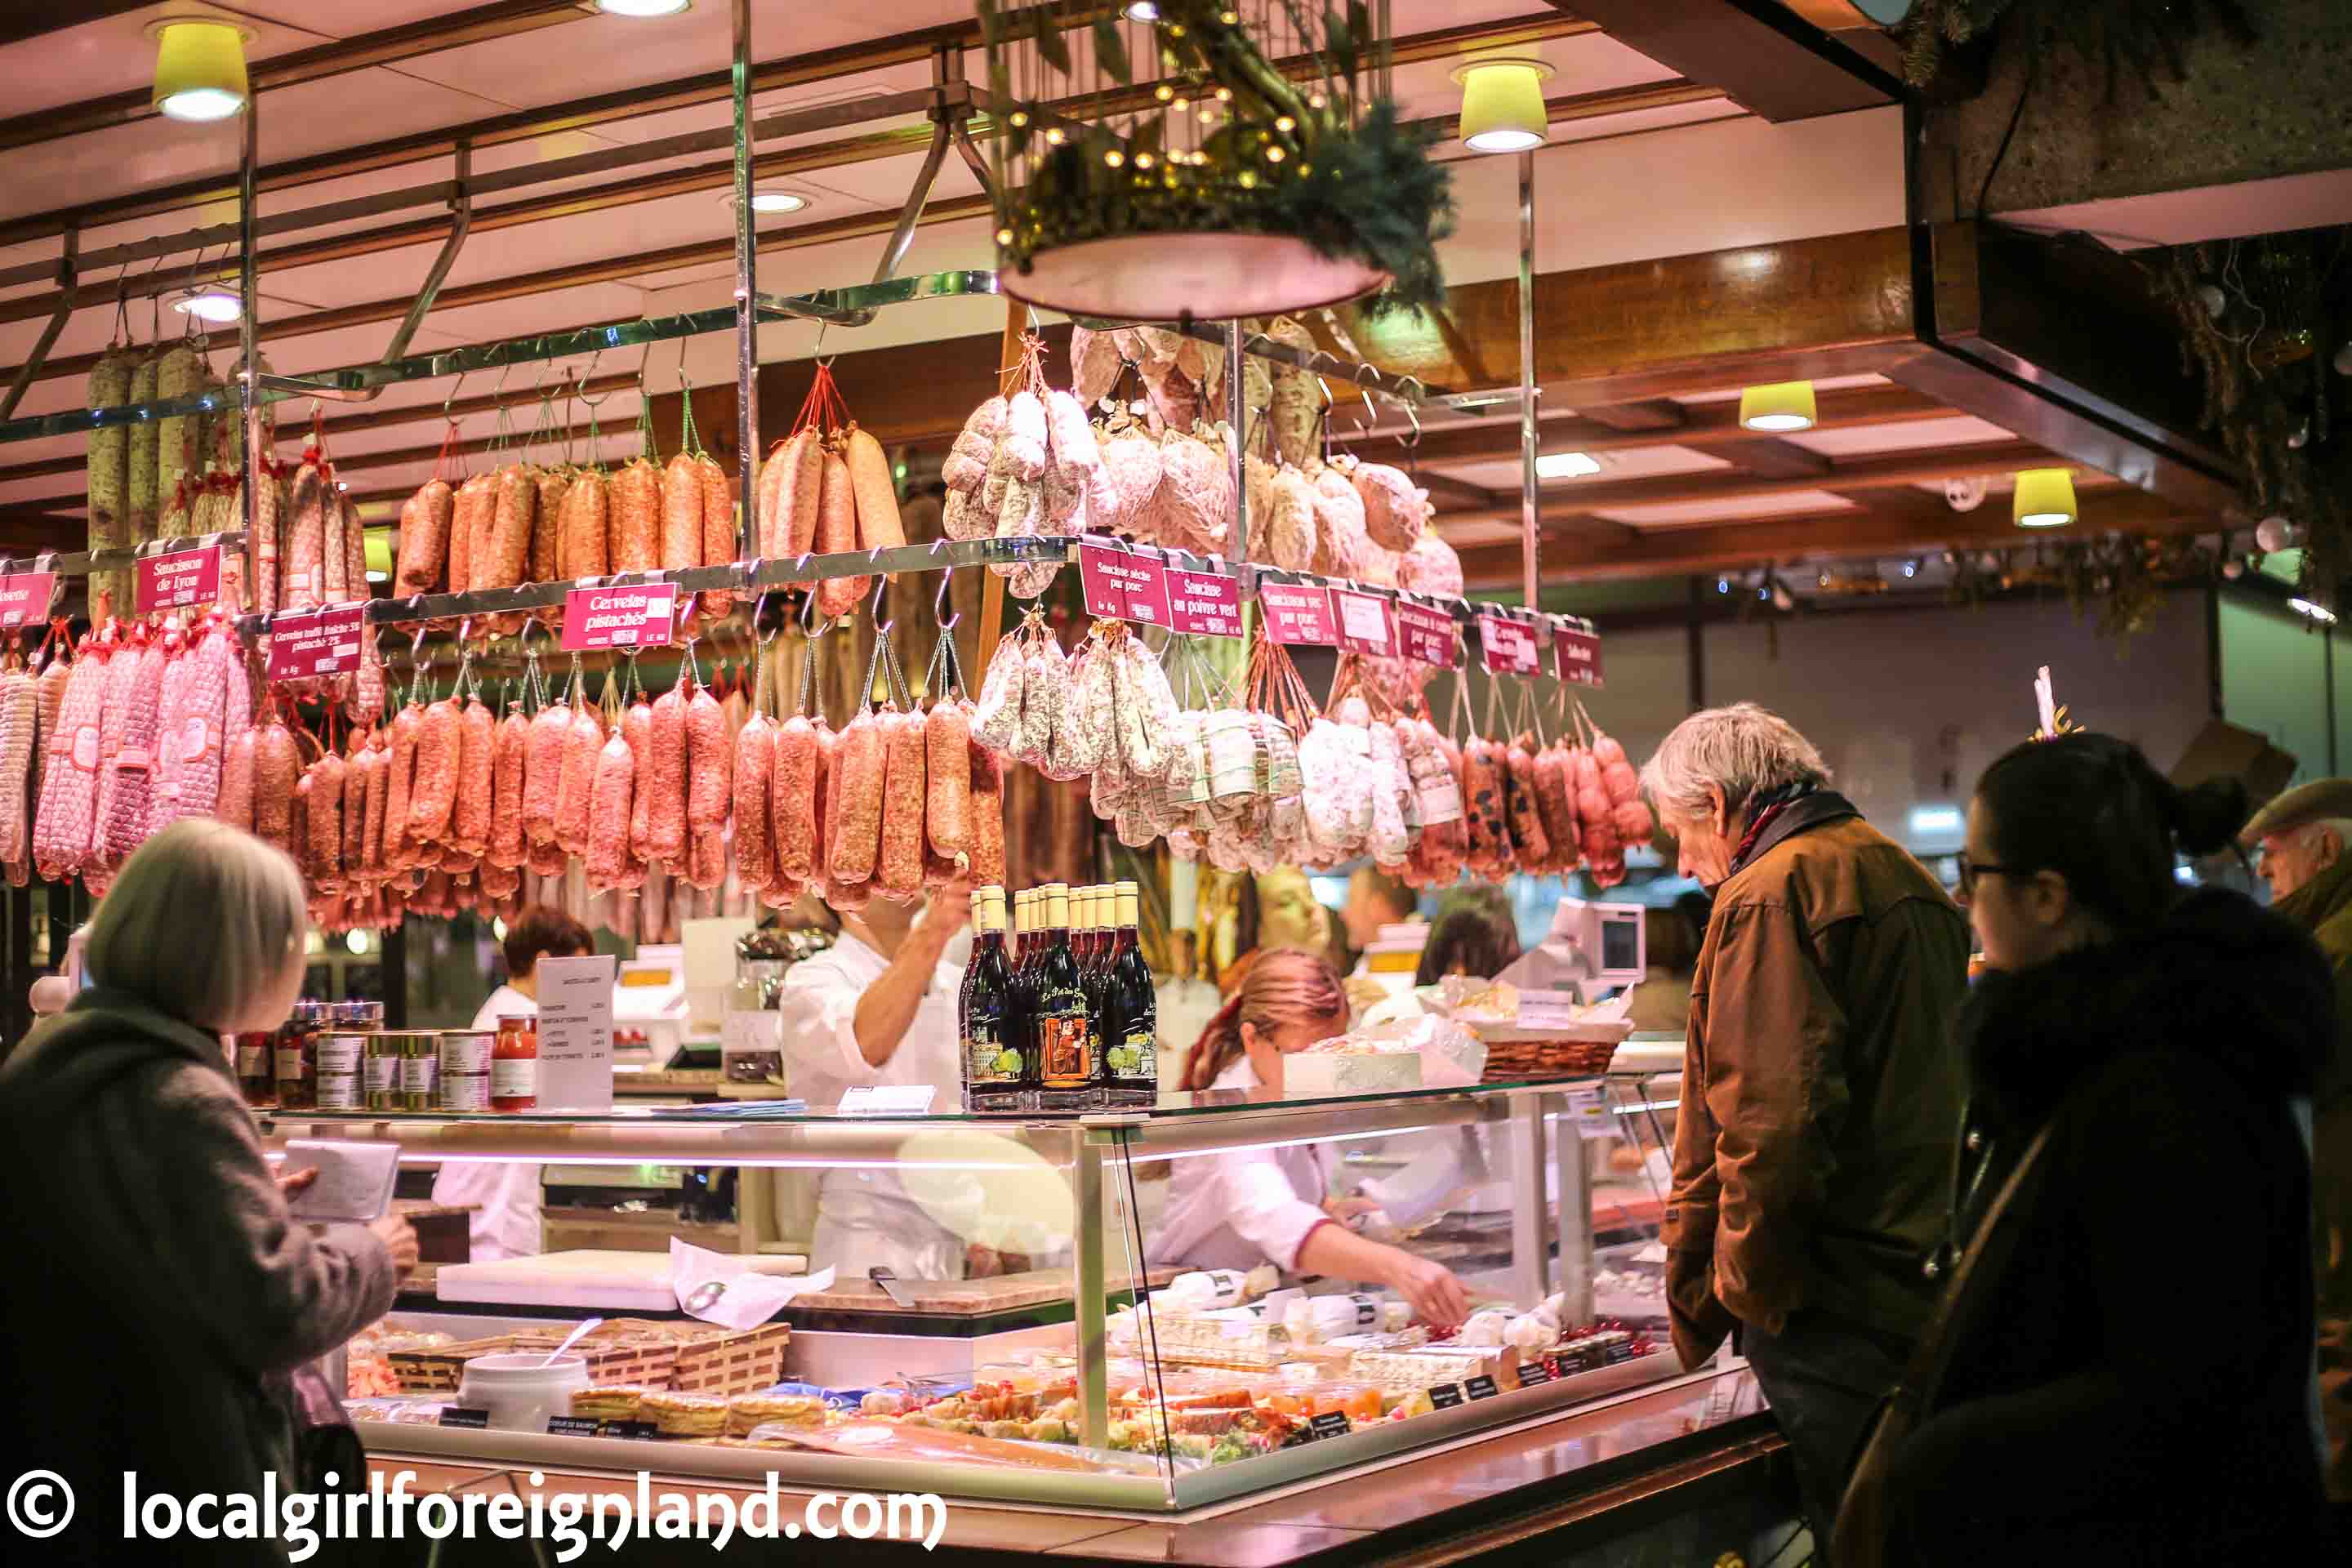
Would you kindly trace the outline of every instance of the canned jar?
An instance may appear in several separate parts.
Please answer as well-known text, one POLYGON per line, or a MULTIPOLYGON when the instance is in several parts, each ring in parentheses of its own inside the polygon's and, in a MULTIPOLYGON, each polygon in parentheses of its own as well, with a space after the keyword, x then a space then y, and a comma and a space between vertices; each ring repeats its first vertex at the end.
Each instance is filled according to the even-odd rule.
POLYGON ((496 1035, 484 1031, 444 1031, 438 1037, 439 1098, 441 1110, 457 1114, 486 1114, 490 1109, 490 1068, 496 1035))
POLYGON ((490 1066, 490 1101, 492 1110, 501 1113, 530 1112, 537 1109, 538 1056, 537 1016, 530 1015, 501 1016, 490 1066))
POLYGON ((434 1033, 425 1032, 399 1034, 398 1093, 399 1109, 413 1112, 427 1112, 439 1108, 439 1040, 434 1033))
POLYGON ((364 1102, 369 1110, 392 1110, 404 1109, 400 1087, 400 1068, 404 1036, 379 1031, 365 1036, 364 1080, 364 1102))
POLYGON ((363 1065, 369 1036, 322 1029, 315 1037, 315 1108, 321 1111, 354 1111, 363 1108, 362 1087, 363 1065))
POLYGON ((276 1049, 277 1106, 282 1110, 309 1110, 317 1109, 317 1044, 327 1025, 329 1007, 325 1003, 298 1001, 289 1018, 278 1033, 276 1049))
POLYGON ((236 1071, 241 1094, 250 1109, 272 1109, 277 1105, 277 1067, 275 1052, 277 1037, 272 1032, 240 1033, 235 1039, 236 1071))
POLYGON ((380 1030, 383 1023, 384 1005, 379 1001, 348 1001, 331 1005, 329 1022, 338 1028, 347 1030, 380 1030))

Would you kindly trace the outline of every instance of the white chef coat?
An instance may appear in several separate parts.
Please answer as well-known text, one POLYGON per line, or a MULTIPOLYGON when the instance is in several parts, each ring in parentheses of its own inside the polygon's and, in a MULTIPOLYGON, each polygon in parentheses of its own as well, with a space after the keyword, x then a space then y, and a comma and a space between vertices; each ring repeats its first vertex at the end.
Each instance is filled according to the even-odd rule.
MULTIPOLYGON (((961 1113, 961 1073, 957 1047, 957 1006, 963 970, 944 960, 937 965, 905 1037, 887 1061, 877 1068, 866 1060, 856 1042, 853 1019, 860 998, 888 968, 885 957, 845 931, 830 949, 791 966, 781 984, 778 1007, 790 1084, 814 1108, 831 1108, 854 1086, 935 1086, 934 1110, 948 1114, 961 1113)), ((820 1178, 817 1217, 812 1242, 812 1268, 836 1268, 845 1279, 863 1279, 874 1266, 887 1266, 908 1280, 961 1279, 966 1243, 934 1220, 907 1194, 895 1170, 846 1167, 826 1170, 820 1178)))
MULTIPOLYGON (((443 1162, 433 1184, 434 1202, 455 1206, 476 1205, 469 1221, 470 1259, 478 1263, 541 1253, 542 1166, 535 1163, 460 1160, 443 1162)), ((538 1014, 537 1004, 509 984, 502 984, 490 994, 474 1017, 471 1027, 478 1031, 496 1030, 499 1017, 538 1014)))
MULTIPOLYGON (((1311 1231, 1328 1217, 1319 1205, 1328 1185, 1321 1144, 1295 1144, 1280 1148, 1224 1150, 1172 1158, 1167 1204, 1149 1256, 1154 1263, 1201 1268, 1248 1269, 1269 1261, 1286 1270, 1296 1269, 1298 1250, 1311 1231)), ((1247 1089, 1260 1085, 1245 1054, 1218 1075, 1213 1089, 1247 1089)))

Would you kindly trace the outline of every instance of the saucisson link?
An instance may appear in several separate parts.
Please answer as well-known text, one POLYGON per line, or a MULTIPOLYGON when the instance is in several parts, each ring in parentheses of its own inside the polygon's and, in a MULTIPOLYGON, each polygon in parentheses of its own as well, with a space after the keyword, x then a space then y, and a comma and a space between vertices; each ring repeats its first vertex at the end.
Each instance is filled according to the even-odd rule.
POLYGON ((651 763, 646 858, 677 870, 685 865, 688 852, 688 747, 685 697, 675 689, 653 703, 647 742, 651 763))
POLYGON ((732 817, 735 874, 740 885, 756 893, 778 881, 776 847, 773 839, 772 800, 777 726, 763 713, 754 713, 735 735, 732 785, 732 817))
POLYGON ((902 902, 919 894, 923 885, 926 791, 926 720, 920 711, 907 713, 886 713, 881 722, 885 758, 883 809, 879 825, 879 849, 874 882, 877 895, 902 902))
POLYGON ((733 744, 722 707, 707 689, 702 689, 688 702, 686 717, 688 778, 688 823, 696 834, 723 828, 732 803, 733 744))
POLYGON ((782 880, 803 883, 822 878, 825 869, 817 860, 820 746, 817 728, 806 715, 796 715, 779 729, 774 744, 770 819, 778 874, 782 880))

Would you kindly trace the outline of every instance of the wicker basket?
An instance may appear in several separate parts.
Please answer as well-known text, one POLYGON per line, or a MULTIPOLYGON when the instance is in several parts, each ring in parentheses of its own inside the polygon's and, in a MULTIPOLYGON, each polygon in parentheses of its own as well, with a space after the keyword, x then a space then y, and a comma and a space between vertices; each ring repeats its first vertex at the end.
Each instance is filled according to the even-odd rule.
POLYGON ((783 1358, 791 1336, 788 1324, 770 1323, 754 1330, 698 1341, 677 1347, 674 1386, 680 1391, 707 1394, 754 1393, 782 1381, 783 1358))
MULTIPOLYGON (((740 1333, 713 1326, 622 1319, 611 1321, 583 1337, 569 1352, 585 1358, 588 1379, 597 1385, 622 1384, 709 1394, 758 1392, 781 1381, 790 1326, 777 1322, 740 1333)), ((404 1394, 457 1393, 468 1359, 505 1352, 554 1351, 570 1331, 566 1325, 394 1353, 386 1357, 404 1394)))
POLYGON ((385 1357, 404 1394, 457 1393, 467 1360, 502 1352, 513 1348, 512 1337, 500 1336, 451 1343, 425 1349, 390 1352, 385 1357))

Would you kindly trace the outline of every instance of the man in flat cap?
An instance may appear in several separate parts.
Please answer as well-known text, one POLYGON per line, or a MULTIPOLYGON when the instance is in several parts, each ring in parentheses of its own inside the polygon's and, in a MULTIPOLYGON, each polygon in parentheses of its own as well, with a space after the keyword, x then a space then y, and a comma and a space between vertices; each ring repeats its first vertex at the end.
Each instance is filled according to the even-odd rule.
POLYGON ((2254 816, 2242 832, 2242 842, 2261 848, 2261 872, 2271 886, 2273 909, 2309 930, 2333 966, 2336 985, 2337 1042, 2335 1060, 2324 1075, 2314 1100, 2315 1269, 2318 1288, 2322 1402, 2329 1443, 2328 1490, 2339 1511, 2352 1508, 2352 778, 2309 783, 2279 795, 2254 816))

